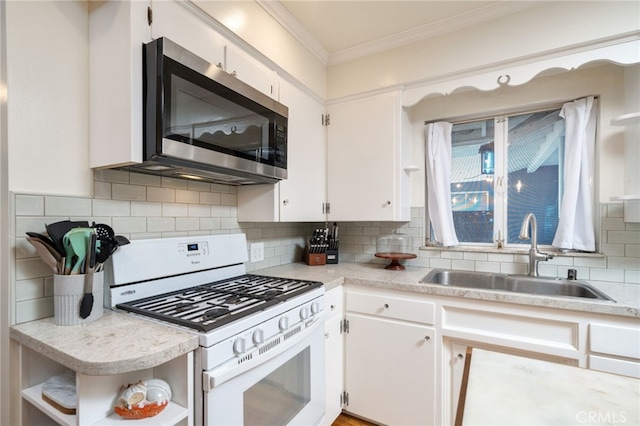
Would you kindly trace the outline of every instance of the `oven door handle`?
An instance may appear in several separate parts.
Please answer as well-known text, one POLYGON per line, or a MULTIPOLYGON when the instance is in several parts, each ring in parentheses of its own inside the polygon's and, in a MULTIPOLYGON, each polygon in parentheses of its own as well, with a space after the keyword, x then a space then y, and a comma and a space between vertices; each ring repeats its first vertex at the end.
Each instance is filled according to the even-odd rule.
POLYGON ((298 332, 290 336, 290 332, 296 328, 291 328, 275 336, 250 352, 241 355, 216 368, 204 372, 203 377, 203 390, 207 392, 229 380, 250 370, 276 357, 295 345, 309 336, 320 327, 324 327, 324 312, 320 312, 310 321, 304 324, 302 329, 298 332))

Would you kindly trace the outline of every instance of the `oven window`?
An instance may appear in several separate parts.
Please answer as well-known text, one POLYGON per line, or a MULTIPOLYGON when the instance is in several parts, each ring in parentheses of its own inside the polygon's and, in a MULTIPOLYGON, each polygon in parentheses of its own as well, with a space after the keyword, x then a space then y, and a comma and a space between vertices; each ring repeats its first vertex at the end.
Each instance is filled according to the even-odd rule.
POLYGON ((244 425, 284 425, 289 423, 305 406, 311 400, 310 365, 310 348, 308 347, 244 392, 243 403, 244 425))

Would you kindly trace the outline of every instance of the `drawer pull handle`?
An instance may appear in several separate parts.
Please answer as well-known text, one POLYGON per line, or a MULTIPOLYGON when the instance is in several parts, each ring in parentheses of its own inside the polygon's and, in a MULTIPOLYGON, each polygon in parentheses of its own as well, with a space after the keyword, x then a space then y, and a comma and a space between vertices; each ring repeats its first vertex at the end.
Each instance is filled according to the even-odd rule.
POLYGON ((384 306, 385 309, 388 309, 389 307, 389 305, 385 303, 384 306))
POLYGON ((464 357, 464 355, 460 353, 457 355, 458 359, 463 359, 464 357))
POLYGON ((428 341, 430 341, 430 336, 425 336, 425 340, 428 341))

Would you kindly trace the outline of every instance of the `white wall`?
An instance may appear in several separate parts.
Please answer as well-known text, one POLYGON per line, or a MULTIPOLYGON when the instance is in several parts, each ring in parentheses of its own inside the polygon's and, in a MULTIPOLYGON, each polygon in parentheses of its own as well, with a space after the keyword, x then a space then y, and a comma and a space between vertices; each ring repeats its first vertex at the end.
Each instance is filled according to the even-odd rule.
POLYGON ((327 100, 394 85, 416 82, 470 69, 478 69, 485 66, 587 42, 640 30, 640 1, 553 1, 543 3, 518 13, 499 18, 491 22, 448 33, 392 50, 372 55, 353 61, 330 66, 327 71, 327 100))
POLYGON ((7 1, 6 5, 7 21, 7 49, 9 189, 13 191, 64 194, 91 195, 93 186, 93 173, 88 164, 88 20, 87 3, 80 1, 7 1))
MULTIPOLYGON (((599 202, 608 203, 611 196, 621 195, 624 167, 623 128, 610 126, 610 119, 624 113, 624 68, 609 63, 598 66, 589 66, 583 69, 537 78, 521 86, 505 87, 489 92, 482 92, 475 89, 447 96, 428 97, 407 111, 411 122, 412 144, 412 156, 419 159, 424 158, 424 122, 443 119, 453 120, 471 116, 482 118, 486 113, 511 111, 532 105, 567 101, 590 95, 600 95, 599 133, 597 143, 597 181, 596 192, 599 202)), ((424 207, 424 170, 412 174, 412 207, 424 207)))

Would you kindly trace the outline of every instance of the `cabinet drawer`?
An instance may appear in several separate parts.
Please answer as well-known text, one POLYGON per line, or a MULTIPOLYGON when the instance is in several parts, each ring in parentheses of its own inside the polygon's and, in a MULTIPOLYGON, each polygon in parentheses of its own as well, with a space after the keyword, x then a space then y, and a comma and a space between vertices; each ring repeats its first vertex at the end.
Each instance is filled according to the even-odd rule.
POLYGON ((589 324, 589 347, 591 352, 596 352, 600 353, 631 358, 640 359, 640 329, 598 324, 589 324))
POLYGON ((544 318, 537 318, 530 316, 523 316, 507 313, 476 310, 450 306, 445 306, 443 312, 442 328, 450 334, 462 338, 470 338, 475 339, 482 337, 485 342, 498 343, 505 340, 515 347, 518 342, 521 348, 533 346, 537 347, 556 348, 564 350, 575 351, 579 348, 579 327, 577 322, 566 321, 544 318))
POLYGON ((615 374, 638 378, 640 378, 640 362, 616 359, 591 355, 588 357, 589 363, 589 369, 607 372, 615 374))
POLYGON ((340 286, 325 292, 325 310, 328 319, 335 315, 342 315, 344 311, 344 295, 342 286, 340 286))
POLYGON ((350 291, 346 293, 346 304, 348 312, 354 312, 420 323, 432 325, 435 320, 435 307, 434 303, 422 300, 399 296, 377 295, 350 291))

